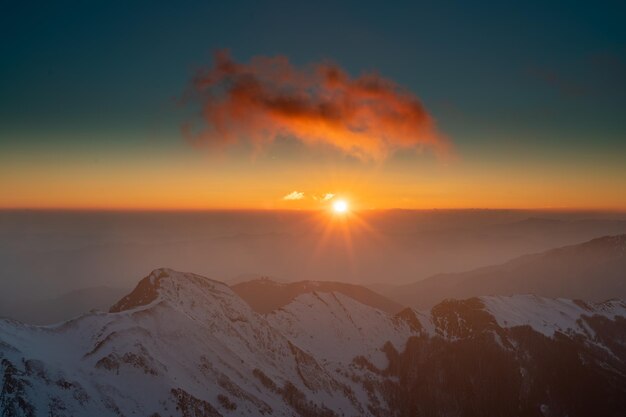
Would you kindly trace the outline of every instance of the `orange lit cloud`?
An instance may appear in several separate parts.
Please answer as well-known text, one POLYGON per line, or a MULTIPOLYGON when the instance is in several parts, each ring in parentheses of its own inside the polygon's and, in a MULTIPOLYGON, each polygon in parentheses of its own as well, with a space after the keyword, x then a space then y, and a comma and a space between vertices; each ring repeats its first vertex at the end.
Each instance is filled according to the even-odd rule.
POLYGON ((335 196, 335 194, 331 193, 325 193, 325 194, 321 196, 317 195, 313 195, 312 198, 316 201, 324 202, 333 199, 335 196))
POLYGON ((199 130, 185 129, 187 136, 194 141, 205 144, 227 145, 239 142, 249 142, 259 149, 270 144, 278 137, 294 138, 308 145, 327 145, 359 159, 381 161, 397 149, 419 149, 427 147, 444 153, 449 143, 437 131, 433 120, 416 96, 376 73, 365 73, 355 79, 339 67, 330 63, 320 63, 297 69, 283 56, 252 58, 249 63, 236 63, 226 51, 216 52, 214 66, 198 74, 194 81, 192 96, 202 107, 203 125, 199 130))
POLYGON ((288 194, 283 197, 283 200, 299 200, 304 199, 304 192, 294 191, 288 194))

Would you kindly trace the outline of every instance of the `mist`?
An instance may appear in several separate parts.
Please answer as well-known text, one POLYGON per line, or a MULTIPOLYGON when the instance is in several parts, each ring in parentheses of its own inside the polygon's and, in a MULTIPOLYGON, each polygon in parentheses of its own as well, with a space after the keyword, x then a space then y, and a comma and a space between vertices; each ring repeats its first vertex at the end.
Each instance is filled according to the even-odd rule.
MULTIPOLYGON (((518 256, 585 241, 597 237, 626 232, 626 216, 618 213, 548 212, 509 210, 445 210, 423 211, 392 210, 363 212, 337 226, 327 212, 292 211, 170 212, 0 211, 0 315, 16 315, 27 306, 64 297, 68 292, 98 287, 98 293, 122 294, 133 287, 139 279, 155 268, 164 267, 193 272, 231 284, 265 276, 280 281, 316 280, 345 282, 364 285, 400 285, 418 281, 439 273, 459 272, 503 262, 518 256)), ((96 304, 93 308, 107 308, 96 304)))

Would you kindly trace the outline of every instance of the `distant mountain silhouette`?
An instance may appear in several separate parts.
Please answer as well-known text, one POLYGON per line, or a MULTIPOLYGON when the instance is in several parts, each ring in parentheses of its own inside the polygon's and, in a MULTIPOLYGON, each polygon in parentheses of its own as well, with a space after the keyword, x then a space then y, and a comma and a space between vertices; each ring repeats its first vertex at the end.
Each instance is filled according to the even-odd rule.
POLYGON ((447 298, 462 299, 475 296, 496 295, 532 294, 543 296, 600 301, 612 298, 626 298, 626 235, 600 237, 584 243, 551 250, 542 253, 523 256, 502 264, 459 273, 438 274, 430 278, 407 285, 395 286, 376 286, 372 288, 399 303, 416 308, 427 309, 447 298))
POLYGON ((254 280, 233 285, 231 287, 236 294, 249 304, 252 309, 259 313, 265 314, 279 309, 288 304, 297 297, 303 294, 314 292, 336 292, 347 296, 361 303, 392 314, 397 313, 402 310, 403 306, 365 287, 346 283, 318 281, 304 281, 289 283, 281 283, 265 278, 254 280))

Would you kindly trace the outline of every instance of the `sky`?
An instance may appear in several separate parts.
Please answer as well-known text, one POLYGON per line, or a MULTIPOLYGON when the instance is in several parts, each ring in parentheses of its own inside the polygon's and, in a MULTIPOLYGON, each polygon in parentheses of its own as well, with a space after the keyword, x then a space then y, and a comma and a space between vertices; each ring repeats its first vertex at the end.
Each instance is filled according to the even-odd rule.
POLYGON ((342 197, 354 208, 536 208, 626 210, 626 31, 624 2, 595 2, 591 5, 568 2, 431 2, 262 2, 80 1, 3 2, 0 27, 0 208, 149 209, 318 209, 342 197))

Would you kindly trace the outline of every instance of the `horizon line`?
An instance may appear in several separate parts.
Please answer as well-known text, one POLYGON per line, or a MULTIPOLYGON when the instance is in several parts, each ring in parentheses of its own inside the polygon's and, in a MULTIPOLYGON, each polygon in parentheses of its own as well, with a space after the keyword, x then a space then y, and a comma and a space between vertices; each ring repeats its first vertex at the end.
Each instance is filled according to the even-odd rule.
MULTIPOLYGON (((124 207, 0 207, 0 212, 60 212, 129 213, 189 213, 232 212, 291 212, 295 213, 302 212, 321 212, 328 211, 327 207, 321 208, 154 208, 148 207, 144 208, 124 207)), ((504 211, 531 212, 608 213, 615 214, 626 214, 626 208, 600 208, 592 207, 588 208, 582 207, 578 208, 566 207, 450 207, 414 208, 392 207, 388 208, 361 208, 350 210, 354 212, 383 212, 396 211, 418 212, 441 211, 504 211)))

